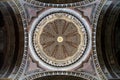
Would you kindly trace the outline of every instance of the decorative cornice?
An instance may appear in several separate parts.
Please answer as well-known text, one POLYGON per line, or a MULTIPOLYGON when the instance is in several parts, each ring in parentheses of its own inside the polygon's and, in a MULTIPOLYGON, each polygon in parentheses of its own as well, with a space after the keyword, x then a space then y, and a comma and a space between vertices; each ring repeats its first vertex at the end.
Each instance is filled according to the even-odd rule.
POLYGON ((24 79, 23 77, 23 80, 31 80, 42 77, 47 76, 57 75, 61 75, 72 76, 79 77, 89 80, 98 80, 97 77, 91 75, 91 74, 85 72, 81 72, 77 73, 79 72, 75 72, 61 71, 52 71, 48 72, 41 72, 43 73, 39 72, 35 74, 32 74, 28 76, 27 75, 24 79))
POLYGON ((23 0, 35 6, 48 7, 61 8, 72 7, 79 6, 83 6, 93 3, 95 1, 97 0, 86 0, 78 2, 72 3, 63 4, 59 4, 45 3, 34 0, 23 0))

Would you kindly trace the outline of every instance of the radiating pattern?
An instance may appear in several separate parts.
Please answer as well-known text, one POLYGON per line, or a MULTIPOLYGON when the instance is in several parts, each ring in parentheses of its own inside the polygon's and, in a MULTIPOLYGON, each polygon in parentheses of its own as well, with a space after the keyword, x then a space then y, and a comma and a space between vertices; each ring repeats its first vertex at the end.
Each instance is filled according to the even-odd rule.
POLYGON ((40 21, 34 31, 33 40, 34 48, 38 57, 44 62, 53 66, 64 66, 69 65, 75 62, 81 58, 85 50, 87 43, 86 31, 84 27, 80 21, 78 19, 71 15, 66 13, 55 13, 47 16, 40 21))
POLYGON ((79 35, 78 30, 76 26, 72 23, 62 19, 57 19, 47 24, 44 28, 40 38, 40 42, 43 47, 44 52, 49 56, 56 59, 61 60, 62 60, 70 56, 73 56, 76 51, 77 51, 78 47, 78 46, 80 43, 80 33, 79 35), (62 39, 62 41, 59 41, 59 39, 62 39))

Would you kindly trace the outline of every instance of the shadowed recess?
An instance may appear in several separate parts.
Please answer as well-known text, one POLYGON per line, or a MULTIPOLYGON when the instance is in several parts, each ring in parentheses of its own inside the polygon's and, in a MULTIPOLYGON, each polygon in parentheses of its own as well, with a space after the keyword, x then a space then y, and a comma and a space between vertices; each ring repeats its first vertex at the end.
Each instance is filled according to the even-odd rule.
POLYGON ((120 58, 119 60, 120 56, 120 13, 119 16, 115 26, 116 26, 115 31, 116 29, 115 34, 115 48, 116 54, 115 54, 117 58, 117 60, 120 66, 120 58))

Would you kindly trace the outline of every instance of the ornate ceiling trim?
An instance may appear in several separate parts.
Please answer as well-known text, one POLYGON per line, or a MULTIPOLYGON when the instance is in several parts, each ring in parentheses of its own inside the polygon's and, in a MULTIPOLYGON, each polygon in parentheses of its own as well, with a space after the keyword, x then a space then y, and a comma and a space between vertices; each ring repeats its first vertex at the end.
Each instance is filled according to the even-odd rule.
POLYGON ((17 73, 15 74, 14 75, 14 71, 9 77, 15 80, 19 80, 21 76, 24 72, 25 68, 27 65, 26 66, 27 62, 28 52, 27 53, 28 49, 28 37, 27 26, 27 22, 25 12, 23 8, 23 7, 18 0, 14 0, 8 3, 12 4, 16 4, 15 5, 18 9, 20 13, 20 15, 22 19, 23 24, 22 24, 24 28, 24 51, 22 60, 20 68, 19 68, 17 73))
POLYGON ((44 3, 39 1, 33 0, 24 0, 24 1, 34 5, 36 6, 47 7, 55 7, 55 8, 59 7, 63 8, 62 7, 66 8, 64 7, 69 7, 80 6, 84 6, 92 3, 96 1, 97 0, 85 0, 78 2, 73 3, 61 4, 56 4, 48 3, 44 3))
POLYGON ((75 72, 61 71, 53 71, 49 72, 42 72, 44 73, 39 72, 35 74, 31 74, 31 75, 24 78, 22 79, 25 80, 31 80, 41 77, 47 76, 58 75, 62 75, 71 76, 80 77, 84 79, 91 80, 98 80, 97 77, 94 76, 88 73, 84 72, 75 72))
POLYGON ((8 49, 3 51, 7 51, 5 53, 6 60, 4 61, 6 61, 1 70, 0 74, 1 78, 4 77, 2 78, 6 77, 10 77, 14 78, 15 76, 16 73, 17 75, 17 71, 18 73, 21 66, 23 56, 25 51, 24 50, 24 49, 26 45, 23 44, 27 42, 23 41, 25 40, 25 33, 26 31, 23 25, 22 19, 19 11, 17 7, 13 1, 9 1, 5 2, 0 2, 1 9, 0 7, 2 13, 4 16, 5 23, 4 28, 7 34, 7 38, 6 38, 8 42, 7 43, 5 48, 8 49), (2 71, 2 75, 1 73, 2 71))
POLYGON ((93 39, 92 42, 93 53, 94 53, 92 57, 93 57, 94 67, 95 65, 96 72, 100 80, 107 80, 107 78, 103 72, 100 66, 97 53, 96 46, 97 48, 96 43, 96 30, 98 23, 98 19, 102 9, 103 9, 103 7, 105 4, 107 0, 101 0, 101 1, 96 10, 96 13, 94 17, 93 27, 92 38, 93 39))

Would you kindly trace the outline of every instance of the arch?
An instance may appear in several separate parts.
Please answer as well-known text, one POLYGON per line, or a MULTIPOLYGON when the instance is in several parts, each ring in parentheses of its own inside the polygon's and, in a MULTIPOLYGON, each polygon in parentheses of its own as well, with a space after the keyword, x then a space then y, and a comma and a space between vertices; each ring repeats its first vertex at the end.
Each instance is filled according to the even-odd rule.
POLYGON ((61 76, 62 78, 62 80, 64 80, 64 77, 66 80, 65 76, 69 78, 70 76, 73 80, 73 78, 80 80, 78 79, 86 80, 90 80, 88 79, 92 80, 96 80, 98 79, 94 76, 88 73, 84 72, 78 72, 80 73, 76 72, 62 71, 51 71, 47 72, 41 72, 43 73, 39 72, 32 74, 28 75, 24 78, 22 79, 25 80, 40 80, 38 79, 42 80, 43 79, 44 80, 45 78, 46 77, 51 80, 52 79, 54 79, 49 77, 56 77, 57 78, 61 76))
POLYGON ((24 30, 22 21, 21 16, 17 7, 12 1, 8 1, 10 2, 0 2, 0 19, 1 17, 0 26, 1 29, 0 30, 1 35, 0 33, 0 77, 3 78, 8 77, 13 71, 15 75, 16 74, 21 64, 22 59, 24 51, 24 30))
POLYGON ((103 8, 100 14, 98 21, 98 23, 96 31, 96 49, 98 57, 98 60, 100 64, 100 66, 105 76, 109 79, 119 79, 120 77, 120 68, 119 61, 116 55, 116 53, 119 57, 119 48, 116 48, 119 46, 118 41, 119 40, 120 40, 118 37, 119 37, 119 31, 118 33, 119 27, 118 29, 120 19, 119 14, 120 16, 120 1, 116 1, 110 2, 108 0, 109 5, 106 3, 103 8))
POLYGON ((65 7, 63 8, 67 7, 71 7, 80 6, 84 6, 89 4, 97 0, 57 0, 51 1, 53 0, 49 1, 51 0, 47 1, 49 0, 23 0, 29 3, 33 4, 37 6, 46 7, 56 7, 54 8, 60 7, 58 8, 62 7, 61 8, 65 7), (59 2, 56 2, 57 1, 59 2), (64 2, 66 3, 63 3, 64 2))
POLYGON ((63 75, 62 76, 58 75, 60 76, 48 76, 39 78, 33 79, 36 80, 87 80, 79 77, 69 76, 65 75, 67 76, 63 75))

